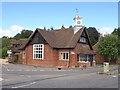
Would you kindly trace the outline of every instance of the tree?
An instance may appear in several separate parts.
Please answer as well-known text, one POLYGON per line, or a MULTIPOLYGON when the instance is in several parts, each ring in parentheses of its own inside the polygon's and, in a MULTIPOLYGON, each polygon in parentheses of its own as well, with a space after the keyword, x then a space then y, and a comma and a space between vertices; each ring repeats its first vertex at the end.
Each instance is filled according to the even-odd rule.
POLYGON ((70 25, 69 28, 72 28, 72 25, 70 25))
POLYGON ((46 27, 44 27, 44 30, 46 30, 46 27))
POLYGON ((47 31, 50 31, 50 29, 47 29, 47 31))
POLYGON ((8 48, 7 47, 3 47, 5 48, 2 48, 2 58, 8 57, 7 56, 7 52, 8 48))
POLYGON ((63 24, 62 27, 63 28, 65 28, 63 24))
MULTIPOLYGON (((120 27, 116 28, 115 28, 113 32, 110 34, 117 35, 119 39, 120 37, 120 27)), ((120 40, 118 40, 118 55, 120 58, 120 40)))
POLYGON ((100 39, 99 43, 98 44, 98 53, 105 56, 107 61, 111 62, 109 61, 112 60, 119 58, 118 57, 118 36, 116 35, 111 35, 113 34, 109 35, 106 35, 100 39))
POLYGON ((97 30, 95 30, 97 29, 93 27, 89 27, 88 29, 87 27, 88 34, 92 45, 96 44, 97 43, 99 38, 99 34, 97 30))
POLYGON ((21 32, 21 33, 16 34, 13 38, 18 40, 21 39, 27 38, 34 32, 30 30, 25 30, 24 28, 21 32))
POLYGON ((4 58, 7 57, 7 50, 10 49, 10 39, 7 37, 2 37, 2 39, 0 39, 0 47, 3 47, 1 48, 0 49, 0 58, 4 58))
POLYGON ((19 40, 21 36, 21 34, 19 33, 15 35, 14 38, 14 39, 19 40))
POLYGON ((119 28, 115 28, 113 32, 111 33, 115 35, 116 35, 120 34, 120 26, 119 28))
POLYGON ((34 32, 30 30, 25 30, 25 29, 21 31, 21 35, 20 38, 27 38, 34 32))
POLYGON ((54 30, 53 26, 52 28, 51 26, 51 30, 54 30))

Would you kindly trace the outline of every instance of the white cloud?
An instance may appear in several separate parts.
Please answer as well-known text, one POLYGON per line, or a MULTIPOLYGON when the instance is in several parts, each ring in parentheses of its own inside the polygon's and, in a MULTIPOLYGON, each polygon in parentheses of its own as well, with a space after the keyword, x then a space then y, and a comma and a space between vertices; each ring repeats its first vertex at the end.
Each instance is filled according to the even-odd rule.
POLYGON ((45 28, 40 26, 37 28, 43 29, 45 28))
POLYGON ((107 34, 111 34, 114 30, 114 28, 108 27, 105 27, 101 28, 97 31, 104 35, 107 34))
POLYGON ((10 27, 10 31, 14 31, 17 32, 15 31, 19 32, 23 30, 24 28, 20 26, 16 25, 14 25, 10 27))
POLYGON ((4 30, 0 28, 0 37, 5 36, 12 37, 16 35, 18 33, 19 33, 24 29, 30 30, 32 29, 22 27, 17 25, 13 25, 8 29, 4 30))

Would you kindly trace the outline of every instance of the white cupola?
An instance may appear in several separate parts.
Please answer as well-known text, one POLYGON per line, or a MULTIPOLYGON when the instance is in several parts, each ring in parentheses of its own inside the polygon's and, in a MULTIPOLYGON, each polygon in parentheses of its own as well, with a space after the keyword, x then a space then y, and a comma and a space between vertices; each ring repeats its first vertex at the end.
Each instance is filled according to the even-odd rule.
MULTIPOLYGON (((82 17, 77 14, 74 18, 73 21, 74 19, 74 34, 81 29, 83 25, 82 24, 82 17)), ((78 11, 77 12, 78 14, 78 11)))

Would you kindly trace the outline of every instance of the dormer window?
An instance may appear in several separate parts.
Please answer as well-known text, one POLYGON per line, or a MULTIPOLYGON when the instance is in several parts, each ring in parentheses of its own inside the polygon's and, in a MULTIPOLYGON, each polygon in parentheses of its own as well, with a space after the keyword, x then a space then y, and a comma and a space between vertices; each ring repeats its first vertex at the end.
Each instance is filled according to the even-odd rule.
POLYGON ((80 42, 86 43, 86 38, 84 37, 80 37, 80 42))

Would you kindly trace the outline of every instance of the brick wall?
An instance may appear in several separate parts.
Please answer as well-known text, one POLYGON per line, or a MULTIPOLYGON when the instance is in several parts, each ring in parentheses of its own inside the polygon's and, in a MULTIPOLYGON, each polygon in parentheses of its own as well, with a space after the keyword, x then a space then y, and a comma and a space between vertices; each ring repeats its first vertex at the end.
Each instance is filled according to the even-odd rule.
POLYGON ((102 55, 97 54, 95 57, 96 63, 103 63, 105 60, 104 56, 102 55))
POLYGON ((55 49, 51 48, 48 44, 44 44, 44 60, 37 60, 33 59, 33 45, 28 45, 25 49, 25 59, 22 58, 22 51, 19 55, 19 62, 23 64, 26 64, 38 66, 44 66, 59 67, 73 67, 73 68, 77 66, 80 67, 84 65, 89 66, 89 63, 78 62, 77 59, 77 52, 79 45, 77 44, 75 48, 76 49, 55 49), (59 60, 59 52, 69 52, 69 60, 59 60))
MULTIPOLYGON (((57 50, 53 49, 47 44, 45 44, 44 47, 44 60, 37 60, 33 59, 33 46, 32 45, 28 45, 25 50, 26 58, 26 64, 38 66, 56 66, 57 55, 55 54, 57 54, 57 50)), ((23 61, 24 63, 24 60, 23 61)))

